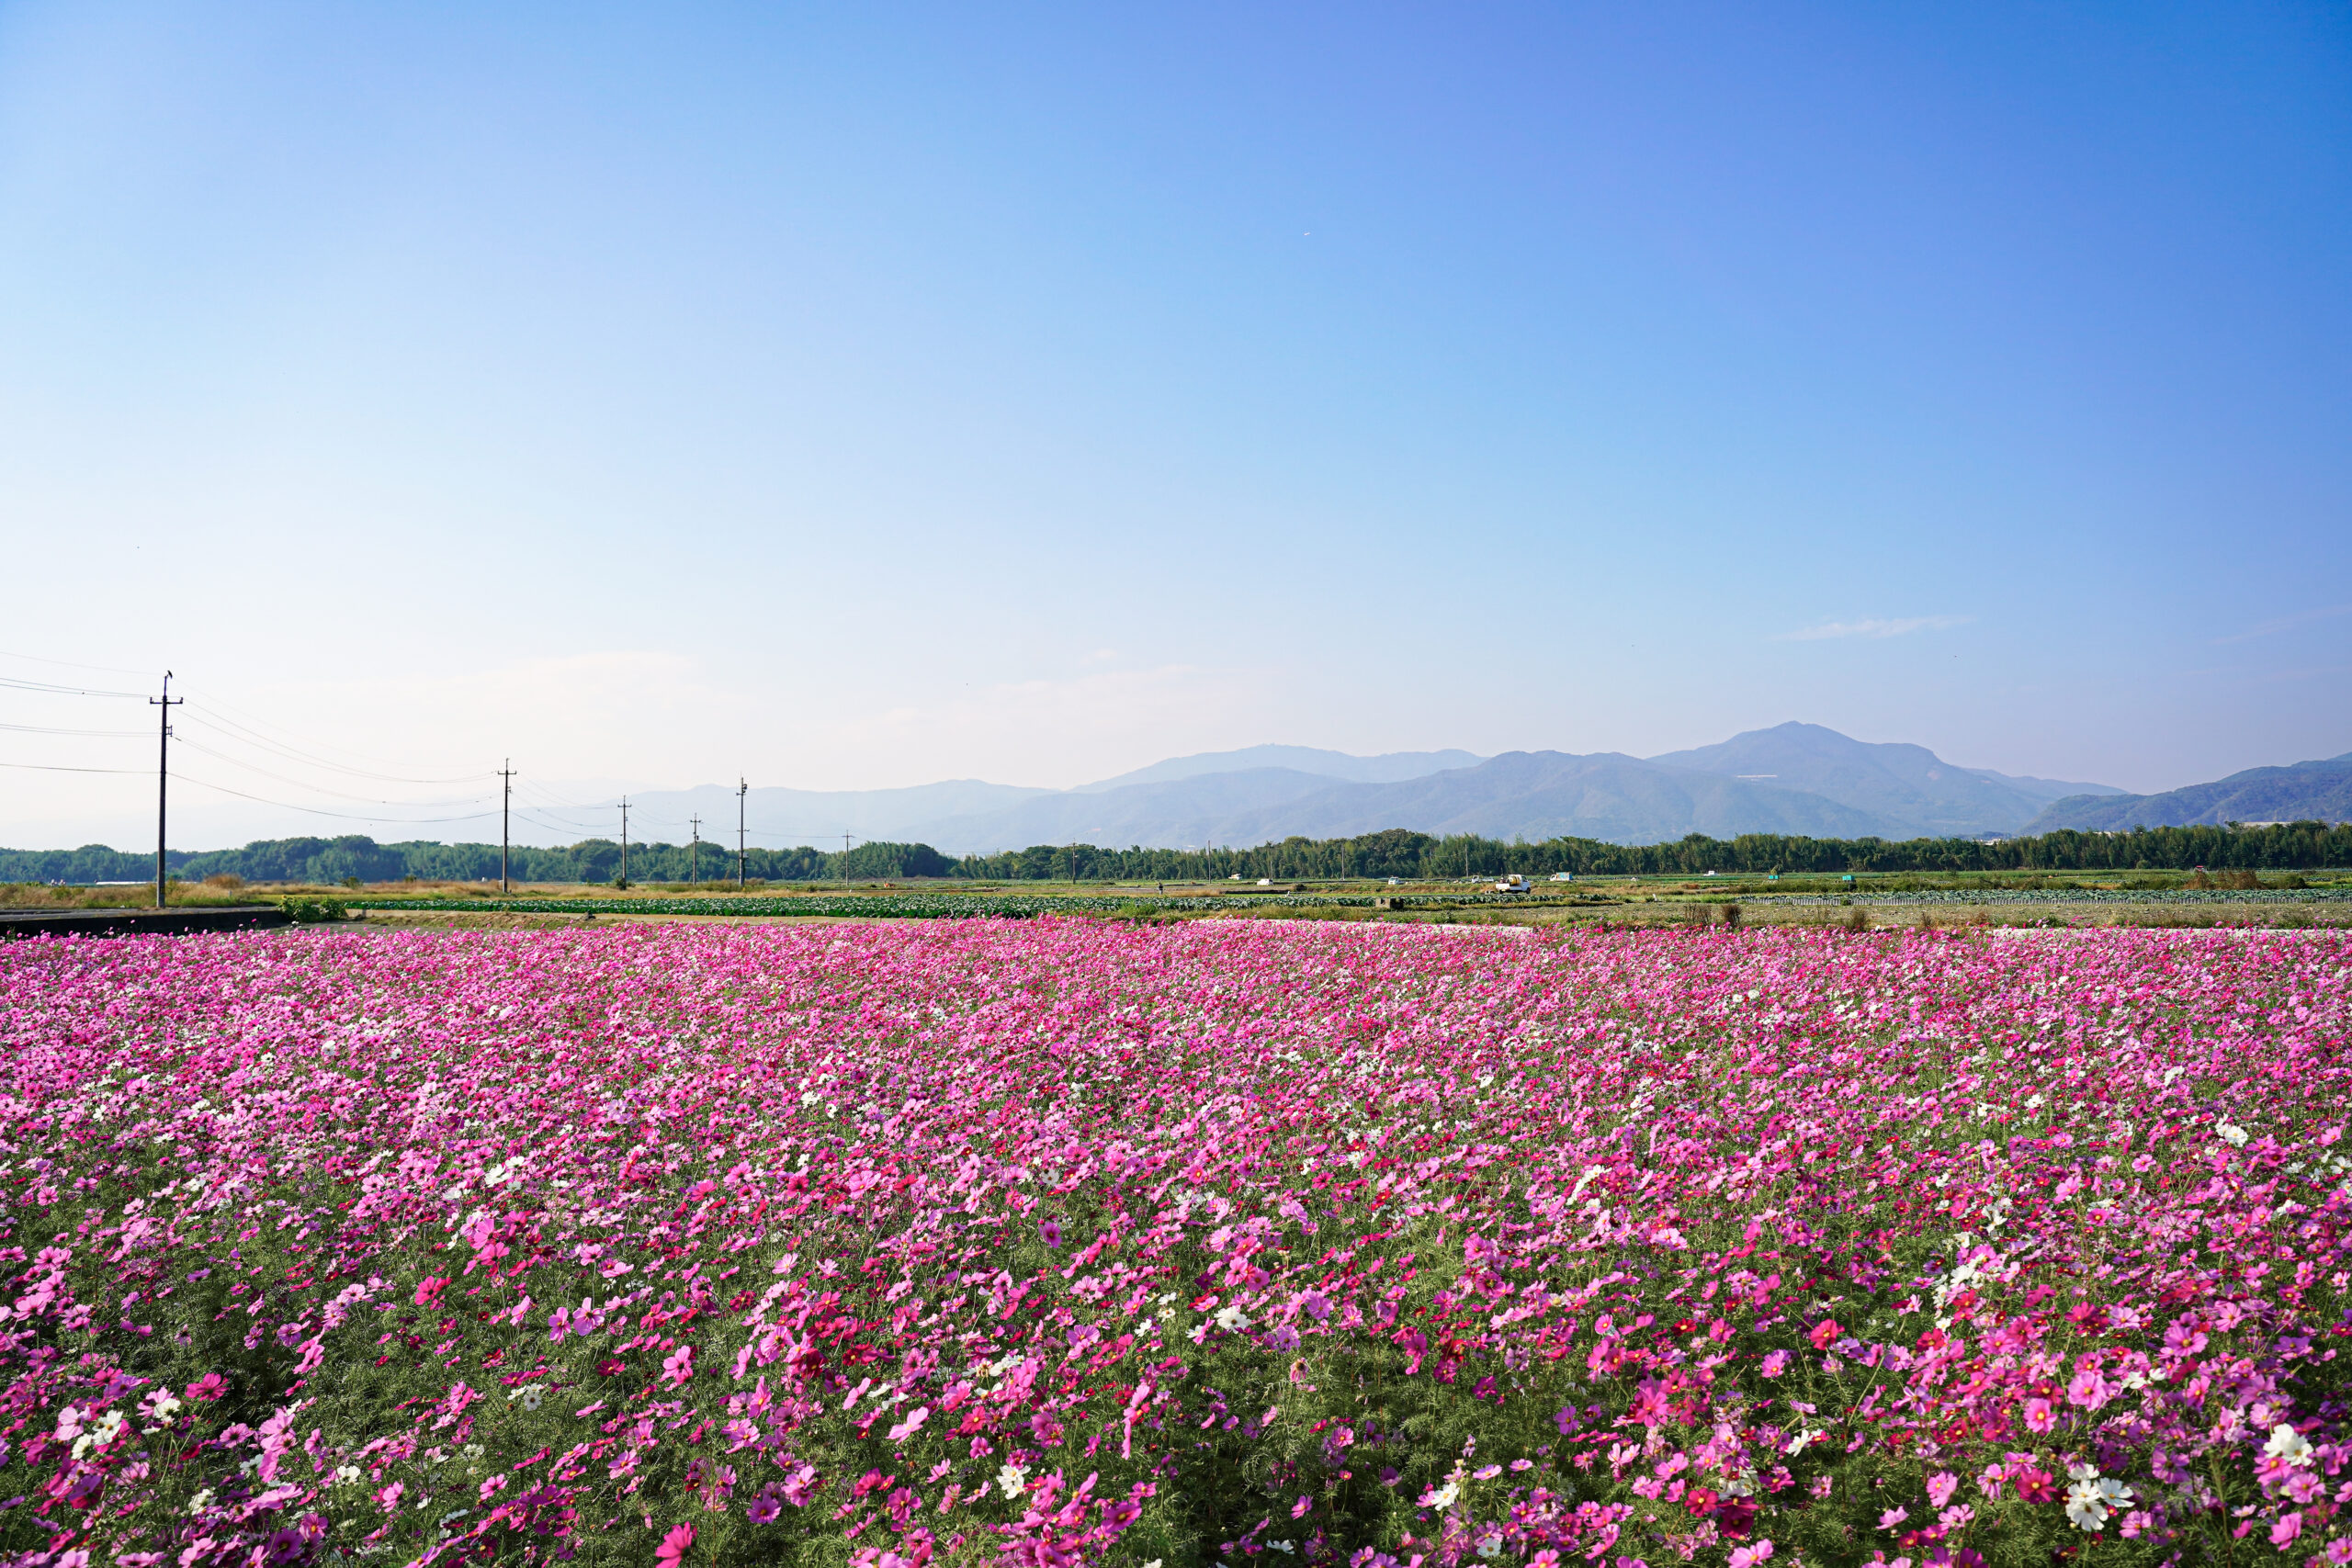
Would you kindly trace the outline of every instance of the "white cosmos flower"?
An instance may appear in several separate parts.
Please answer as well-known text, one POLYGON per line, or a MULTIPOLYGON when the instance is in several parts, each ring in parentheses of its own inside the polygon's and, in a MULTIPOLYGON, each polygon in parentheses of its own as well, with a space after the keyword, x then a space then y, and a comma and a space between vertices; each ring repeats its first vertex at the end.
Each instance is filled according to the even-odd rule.
POLYGON ((1237 1305, 1227 1305, 1216 1314, 1215 1322, 1219 1328, 1228 1331, 1238 1330, 1248 1322, 1247 1314, 1237 1305))
POLYGON ((102 1448, 112 1441, 124 1427, 124 1418, 119 1412, 109 1409, 102 1415, 96 1425, 84 1431, 74 1441, 73 1448, 74 1457, 78 1460, 84 1457, 94 1448, 102 1448))
POLYGON ((1009 1500, 1018 1499, 1023 1494, 1027 1477, 1026 1468, 1007 1462, 1000 1469, 996 1480, 1002 1495, 1009 1500))
POLYGON ((2086 1531, 2101 1531, 2109 1513, 2132 1500, 2132 1489, 2120 1481, 2100 1477, 2092 1466, 2077 1464, 2069 1470, 2074 1480, 2067 1495, 2064 1512, 2077 1528, 2086 1531))
POLYGON ((2290 1424, 2279 1423, 2272 1428, 2265 1448, 2266 1455, 2282 1460, 2291 1467, 2307 1467, 2313 1463, 2312 1447, 2290 1424))

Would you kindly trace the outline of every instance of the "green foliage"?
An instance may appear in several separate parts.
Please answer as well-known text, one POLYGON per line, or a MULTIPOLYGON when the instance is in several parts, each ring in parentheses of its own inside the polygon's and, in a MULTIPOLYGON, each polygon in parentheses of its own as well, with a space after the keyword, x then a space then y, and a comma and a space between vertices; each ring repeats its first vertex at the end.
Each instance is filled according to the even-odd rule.
POLYGON ((336 922, 354 918, 347 900, 330 897, 291 897, 278 900, 279 906, 293 922, 299 924, 336 922))
MULTIPOLYGON (((2033 887, 2051 873, 2129 873, 2132 887, 2172 888, 2191 869, 2258 874, 2267 886, 2297 886, 2289 874, 2352 864, 2352 825, 2298 822, 2258 828, 2162 828, 2117 833, 2069 830, 1987 843, 1970 839, 1821 840, 1758 833, 1722 840, 1693 834, 1667 844, 1628 845, 1566 837, 1523 844, 1464 834, 1437 837, 1399 829, 1335 840, 1294 837, 1248 849, 1185 850, 1051 845, 952 860, 928 845, 873 841, 842 853, 807 847, 747 852, 741 868, 752 881, 792 882, 952 878, 969 881, 1183 882, 1398 877, 1413 881, 1491 879, 1502 874, 1603 875, 1781 874, 1788 892, 1805 875, 1991 873, 1984 886, 2033 887)), ((401 880, 483 881, 499 875, 499 846, 415 841, 383 845, 358 835, 257 841, 240 849, 169 856, 175 874, 193 878, 232 874, 251 882, 379 883, 401 880)), ((0 851, 0 881, 88 883, 138 878, 153 871, 153 857, 88 846, 69 852, 0 851)), ((612 884, 620 872, 619 844, 593 839, 561 849, 514 847, 510 855, 511 875, 528 883, 612 884)), ((632 881, 712 885, 736 882, 737 856, 706 842, 697 860, 689 845, 631 843, 632 881)))

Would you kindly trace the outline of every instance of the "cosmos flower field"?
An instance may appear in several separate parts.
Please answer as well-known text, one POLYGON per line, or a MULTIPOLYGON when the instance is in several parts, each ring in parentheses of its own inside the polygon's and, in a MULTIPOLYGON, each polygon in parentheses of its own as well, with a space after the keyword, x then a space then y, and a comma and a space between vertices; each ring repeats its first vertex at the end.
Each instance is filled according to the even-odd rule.
POLYGON ((362 1562, 1225 1564, 2046 1564, 2352 1562, 2346 1393, 2349 939, 2332 932, 1662 931, 1549 934, 1272 922, 1147 927, 1049 919, 778 929, 652 926, 555 932, 346 930, 0 945, 0 1563, 31 1565, 362 1562))

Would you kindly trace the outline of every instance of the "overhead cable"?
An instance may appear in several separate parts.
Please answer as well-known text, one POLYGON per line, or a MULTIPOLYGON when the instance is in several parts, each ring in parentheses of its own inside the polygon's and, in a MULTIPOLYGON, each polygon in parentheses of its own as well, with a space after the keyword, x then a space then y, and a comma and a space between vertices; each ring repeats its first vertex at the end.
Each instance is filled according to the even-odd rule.
POLYGON ((127 738, 152 739, 153 731, 141 729, 94 729, 35 726, 4 723, 0 723, 0 730, 28 733, 100 738, 127 738))
POLYGON ((51 694, 141 699, 147 696, 145 693, 116 691, 106 689, 74 687, 44 682, 28 681, 14 677, 0 676, 0 688, 21 690, 51 694))
POLYGON ((385 806, 411 806, 435 807, 458 804, 467 804, 484 798, 479 795, 445 800, 421 801, 398 801, 354 795, 315 784, 307 781, 275 773, 218 750, 187 738, 175 736, 180 745, 269 778, 335 798, 385 806))
POLYGON ((79 669, 146 677, 151 677, 154 674, 153 671, 107 666, 0 650, 0 658, 74 669, 79 669))
POLYGON ((132 774, 148 776, 151 770, 141 769, 98 768, 11 762, 0 762, 0 767, 33 771, 49 771, 82 773, 132 774))
POLYGON ((493 771, 447 777, 422 778, 352 767, 277 740, 221 715, 215 714, 208 718, 198 718, 196 722, 221 733, 224 739, 269 751, 284 759, 356 776, 401 783, 433 784, 475 782, 496 775, 493 771))
POLYGON ((391 826, 428 825, 481 819, 499 815, 495 810, 452 816, 404 818, 332 811, 270 799, 224 786, 190 775, 175 773, 175 779, 244 799, 313 815, 391 826))

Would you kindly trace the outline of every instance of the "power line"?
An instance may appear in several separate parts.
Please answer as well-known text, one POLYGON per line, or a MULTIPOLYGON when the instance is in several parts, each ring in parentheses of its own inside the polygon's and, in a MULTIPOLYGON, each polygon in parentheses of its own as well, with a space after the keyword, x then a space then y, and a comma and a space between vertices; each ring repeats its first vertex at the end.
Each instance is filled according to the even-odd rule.
POLYGON ((48 771, 81 773, 113 774, 143 774, 144 769, 98 768, 14 762, 0 762, 0 767, 29 771, 48 771))
POLYGON ((405 805, 430 807, 469 803, 482 798, 478 796, 426 801, 401 801, 353 795, 273 772, 182 737, 183 745, 231 764, 277 781, 291 784, 331 797, 365 803, 392 806, 405 805))
MULTIPOLYGON (((272 732, 276 732, 275 744, 303 753, 306 760, 318 761, 322 765, 340 767, 346 766, 304 750, 291 737, 291 732, 217 697, 200 699, 198 706, 212 711, 235 728, 264 740, 272 740, 272 732), (234 716, 239 715, 247 722, 241 722, 234 716)), ((322 742, 311 742, 321 750, 335 751, 355 759, 397 768, 404 764, 322 742)), ((398 782, 462 782, 456 780, 424 781, 402 779, 398 782)), ((488 777, 487 773, 468 777, 488 777)))
POLYGON ((608 801, 586 803, 560 799, 551 793, 531 783, 526 783, 522 786, 526 793, 536 793, 539 797, 535 803, 543 810, 572 810, 587 812, 601 812, 611 809, 612 803, 608 801))
POLYGON ((89 729, 0 723, 0 730, 26 733, 99 738, 143 738, 145 731, 134 729, 89 729))
POLYGON ((105 689, 71 687, 46 682, 33 682, 13 677, 0 676, 0 688, 21 690, 54 694, 138 699, 143 698, 145 694, 105 689))
POLYGON ((63 668, 92 670, 103 672, 146 676, 152 675, 153 671, 98 665, 0 650, 0 658, 52 665, 63 668))
MULTIPOLYGON (((333 811, 264 797, 182 773, 183 782, 243 799, 312 815, 381 825, 401 826, 437 825, 443 823, 478 820, 494 814, 489 811, 434 818, 406 818, 386 817, 333 811)), ((137 770, 119 770, 126 773, 137 770)))
POLYGON ((494 772, 445 777, 423 778, 351 767, 275 740, 232 720, 218 722, 199 717, 196 721, 220 733, 226 739, 273 753, 284 759, 347 774, 392 782, 425 784, 473 782, 494 775, 494 772))

